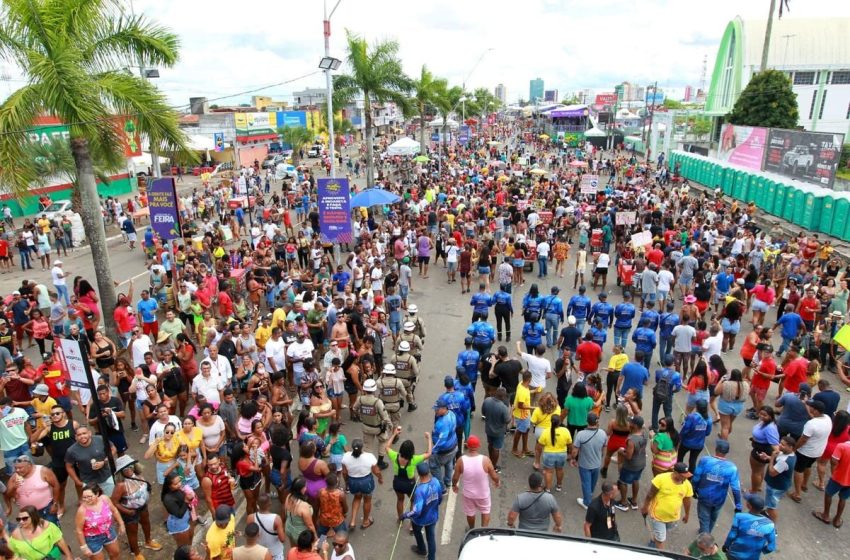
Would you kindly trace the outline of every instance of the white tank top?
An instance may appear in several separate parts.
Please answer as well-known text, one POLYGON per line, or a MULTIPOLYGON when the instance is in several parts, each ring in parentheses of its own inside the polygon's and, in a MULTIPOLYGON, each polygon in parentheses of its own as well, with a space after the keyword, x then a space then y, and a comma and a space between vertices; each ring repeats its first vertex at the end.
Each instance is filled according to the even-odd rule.
POLYGON ((279 515, 272 513, 262 513, 256 512, 255 519, 260 528, 258 543, 268 549, 271 555, 273 560, 280 560, 284 558, 284 549, 283 544, 279 539, 275 527, 275 522, 279 515))

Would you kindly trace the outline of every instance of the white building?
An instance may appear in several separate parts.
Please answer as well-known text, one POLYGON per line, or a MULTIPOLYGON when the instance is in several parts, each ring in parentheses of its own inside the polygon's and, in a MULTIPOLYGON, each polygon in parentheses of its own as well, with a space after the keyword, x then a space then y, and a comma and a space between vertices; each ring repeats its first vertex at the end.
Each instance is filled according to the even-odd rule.
POLYGON ((494 89, 494 95, 504 106, 507 101, 507 94, 506 87, 500 83, 494 89))

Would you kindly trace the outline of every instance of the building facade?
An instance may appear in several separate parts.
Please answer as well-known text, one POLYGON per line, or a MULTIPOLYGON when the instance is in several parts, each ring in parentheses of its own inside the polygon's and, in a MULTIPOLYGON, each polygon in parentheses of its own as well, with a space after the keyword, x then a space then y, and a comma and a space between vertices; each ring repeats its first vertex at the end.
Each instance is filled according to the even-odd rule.
POLYGON ((542 101, 544 96, 544 82, 542 78, 531 79, 529 85, 529 102, 533 103, 535 102, 542 101))
POLYGON ((494 89, 494 96, 499 100, 502 105, 507 105, 507 94, 506 87, 500 83, 494 89))
POLYGON ((547 102, 559 102, 558 96, 558 92, 557 88, 552 90, 544 90, 544 96, 543 100, 547 102))

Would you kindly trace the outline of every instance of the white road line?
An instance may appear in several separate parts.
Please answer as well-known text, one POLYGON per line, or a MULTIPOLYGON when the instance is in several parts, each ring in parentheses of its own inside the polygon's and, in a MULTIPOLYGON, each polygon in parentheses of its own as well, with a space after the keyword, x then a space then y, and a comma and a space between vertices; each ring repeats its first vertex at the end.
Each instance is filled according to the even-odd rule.
POLYGON ((457 494, 449 488, 445 514, 443 520, 443 528, 441 536, 441 545, 448 545, 451 541, 451 537, 453 521, 456 506, 457 494))

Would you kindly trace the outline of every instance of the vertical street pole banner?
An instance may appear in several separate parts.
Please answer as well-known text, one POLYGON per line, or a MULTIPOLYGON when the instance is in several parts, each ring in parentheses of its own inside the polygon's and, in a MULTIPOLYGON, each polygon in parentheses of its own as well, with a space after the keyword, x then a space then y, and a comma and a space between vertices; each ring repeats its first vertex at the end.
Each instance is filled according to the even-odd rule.
POLYGON ((74 340, 57 338, 61 351, 60 358, 69 374, 70 378, 70 390, 78 392, 82 404, 88 404, 91 400, 93 388, 91 388, 88 382, 85 369, 84 359, 82 355, 79 343, 74 340))
POLYGON ((214 148, 215 152, 222 152, 224 149, 224 134, 221 132, 217 133, 214 133, 214 148))
POLYGON ((182 236, 181 231, 178 204, 174 180, 171 176, 152 180, 148 189, 148 196, 150 215, 150 222, 154 231, 162 240, 167 241, 182 236))
POLYGON ((322 241, 332 243, 353 243, 353 237, 351 219, 350 194, 350 186, 347 178, 318 178, 317 183, 319 222, 322 241))

